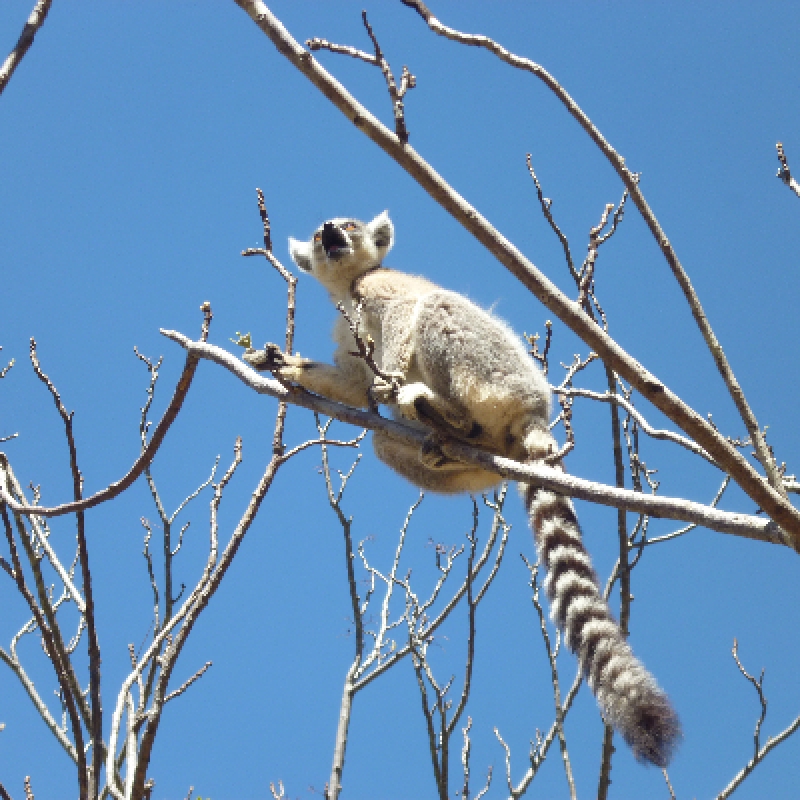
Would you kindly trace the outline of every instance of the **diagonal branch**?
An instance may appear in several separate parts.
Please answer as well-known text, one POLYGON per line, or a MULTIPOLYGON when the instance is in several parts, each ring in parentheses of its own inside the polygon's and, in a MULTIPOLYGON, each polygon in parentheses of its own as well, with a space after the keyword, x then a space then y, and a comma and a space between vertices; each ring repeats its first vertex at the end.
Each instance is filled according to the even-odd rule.
POLYGON ((261 0, 236 0, 285 57, 313 83, 333 104, 412 176, 433 198, 471 233, 549 309, 606 363, 691 437, 696 440, 739 485, 789 536, 793 547, 800 550, 800 514, 779 491, 770 486, 738 451, 703 417, 687 405, 597 326, 578 306, 565 295, 527 258, 454 190, 408 143, 404 144, 341 85, 295 40, 261 0))
POLYGON ((543 81, 558 98, 606 157, 625 185, 632 199, 658 244, 685 297, 694 318, 754 445, 757 459, 764 468, 771 486, 779 493, 785 496, 779 471, 754 414, 747 401, 721 346, 714 333, 694 288, 675 251, 639 187, 639 176, 628 168, 624 158, 614 149, 571 96, 542 66, 531 60, 512 53, 488 37, 460 32, 442 24, 420 0, 401 0, 403 4, 415 9, 424 19, 432 31, 453 41, 486 49, 511 66, 531 73, 543 81))
POLYGON ((53 0, 38 0, 32 11, 14 48, 0 68, 0 94, 2 93, 14 72, 33 42, 35 35, 42 26, 50 9, 53 0))

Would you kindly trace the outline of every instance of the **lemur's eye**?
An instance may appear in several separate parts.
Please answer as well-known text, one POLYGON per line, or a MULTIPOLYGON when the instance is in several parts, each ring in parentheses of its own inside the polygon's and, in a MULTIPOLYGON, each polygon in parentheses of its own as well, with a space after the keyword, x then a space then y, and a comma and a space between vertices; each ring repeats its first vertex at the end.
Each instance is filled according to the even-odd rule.
POLYGON ((319 232, 318 232, 314 234, 313 238, 313 242, 317 243, 321 242, 322 236, 323 235, 319 232))
POLYGON ((358 227, 357 226, 355 222, 351 221, 347 222, 342 226, 344 230, 350 231, 354 230, 358 227))

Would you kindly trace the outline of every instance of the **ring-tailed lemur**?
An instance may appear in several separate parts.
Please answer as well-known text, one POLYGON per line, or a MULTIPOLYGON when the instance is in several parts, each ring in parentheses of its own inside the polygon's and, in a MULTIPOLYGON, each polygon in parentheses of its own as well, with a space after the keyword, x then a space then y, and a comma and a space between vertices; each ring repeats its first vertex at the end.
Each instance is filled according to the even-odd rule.
MULTIPOLYGON (((368 223, 340 217, 321 224, 309 243, 289 239, 290 253, 298 267, 316 277, 348 312, 360 314, 360 334, 374 341, 373 361, 395 381, 376 379, 364 359, 355 354, 356 344, 347 320, 340 315, 334 326, 335 366, 283 353, 274 345, 244 354, 249 363, 326 397, 354 406, 367 407, 371 394, 388 403, 394 415, 422 427, 460 437, 490 451, 520 461, 534 461, 557 451, 549 430, 550 388, 520 340, 506 325, 459 294, 442 289, 424 278, 386 269, 381 261, 393 244, 393 226, 386 211, 368 223)), ((605 719, 620 732, 638 759, 665 767, 681 735, 679 721, 665 693, 633 654, 601 594, 570 499, 532 485, 521 485, 540 559, 547 571, 545 587, 551 606, 551 616, 580 662, 605 719)), ((444 493, 478 492, 498 484, 496 473, 447 459, 437 447, 418 449, 375 431, 372 442, 379 458, 418 487, 444 493)))

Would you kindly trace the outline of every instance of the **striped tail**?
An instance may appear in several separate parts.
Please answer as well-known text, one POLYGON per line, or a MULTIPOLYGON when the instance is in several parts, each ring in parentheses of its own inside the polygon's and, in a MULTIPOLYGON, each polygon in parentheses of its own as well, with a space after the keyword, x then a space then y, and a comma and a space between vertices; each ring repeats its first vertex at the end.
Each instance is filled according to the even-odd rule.
POLYGON ((639 761, 649 762, 659 767, 666 767, 681 736, 680 722, 666 695, 643 665, 633 654, 599 589, 598 581, 582 539, 581 531, 571 502, 568 498, 540 488, 523 486, 524 496, 540 559, 547 573, 544 585, 551 607, 551 618, 562 632, 569 648, 578 656, 588 683, 597 700, 605 720, 621 734, 639 761))

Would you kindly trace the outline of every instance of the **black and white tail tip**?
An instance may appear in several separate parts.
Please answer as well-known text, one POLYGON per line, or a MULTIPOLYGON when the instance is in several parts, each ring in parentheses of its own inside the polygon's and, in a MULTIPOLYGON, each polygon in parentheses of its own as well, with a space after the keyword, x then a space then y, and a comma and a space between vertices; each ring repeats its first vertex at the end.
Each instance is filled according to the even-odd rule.
POLYGON ((546 568, 545 590, 551 605, 551 617, 562 632, 569 648, 578 656, 586 679, 597 700, 604 718, 620 733, 638 760, 666 768, 681 737, 680 722, 665 693, 634 654, 622 634, 599 590, 598 580, 584 546, 576 515, 569 499, 546 490, 526 486, 525 500, 535 538, 540 561, 546 568))

